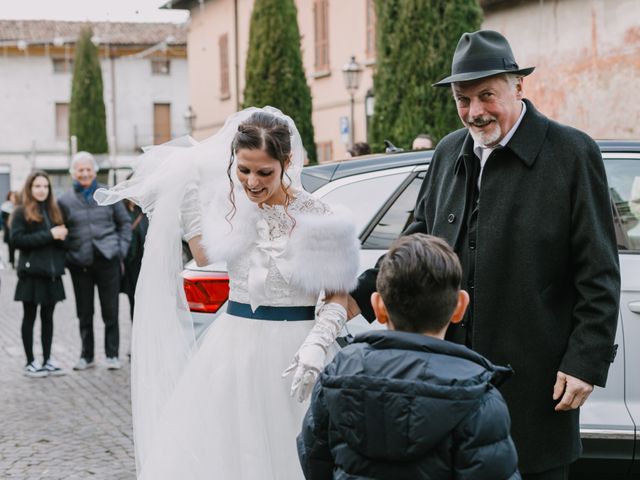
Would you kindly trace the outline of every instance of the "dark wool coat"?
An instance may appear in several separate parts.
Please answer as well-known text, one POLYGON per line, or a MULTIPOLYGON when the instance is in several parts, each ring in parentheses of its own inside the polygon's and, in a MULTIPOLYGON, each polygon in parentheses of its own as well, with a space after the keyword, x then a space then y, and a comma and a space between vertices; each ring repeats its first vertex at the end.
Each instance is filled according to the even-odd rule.
POLYGON ((483 357, 463 346, 418 334, 393 331, 373 331, 356 337, 352 344, 340 352, 323 373, 314 387, 311 405, 304 419, 302 431, 298 438, 299 457, 307 480, 352 479, 436 480, 441 479, 498 480, 519 479, 516 449, 509 435, 510 422, 507 408, 495 385, 512 373, 509 369, 494 366, 483 357))
POLYGON ((23 207, 18 207, 12 216, 11 233, 11 241, 20 252, 17 270, 19 276, 30 276, 54 278, 64 275, 65 261, 65 251, 63 241, 54 240, 50 230, 54 226, 49 223, 47 218, 41 222, 27 222, 23 207))
MULTIPOLYGON (((558 370, 595 385, 605 386, 609 366, 615 355, 614 341, 619 305, 620 278, 610 199, 603 162, 597 145, 584 133, 546 118, 526 99, 527 110, 520 125, 505 148, 494 150, 484 168, 480 190, 476 253, 474 314, 472 348, 496 364, 511 365, 516 375, 501 388, 512 418, 512 435, 518 449, 521 472, 528 473, 546 470, 575 460, 580 454, 579 411, 555 412, 552 392, 558 370)), ((415 212, 415 221, 404 233, 423 232, 444 238, 460 253, 465 217, 465 185, 468 161, 478 161, 473 152, 473 140, 465 128, 448 135, 439 143, 421 190, 415 212)), ((365 299, 375 285, 375 269, 363 274, 358 290, 353 294, 360 306, 366 306, 365 299)))
MULTIPOLYGON (((58 202, 63 214, 69 232, 66 242, 68 248, 67 263, 76 266, 92 266, 94 249, 96 249, 107 259, 119 258, 125 259, 131 239, 131 219, 122 202, 118 202, 112 205, 104 206, 97 205, 94 199, 85 200, 83 194, 72 189, 66 192, 59 198, 58 202)), ((105 187, 103 184, 97 187, 105 187)))

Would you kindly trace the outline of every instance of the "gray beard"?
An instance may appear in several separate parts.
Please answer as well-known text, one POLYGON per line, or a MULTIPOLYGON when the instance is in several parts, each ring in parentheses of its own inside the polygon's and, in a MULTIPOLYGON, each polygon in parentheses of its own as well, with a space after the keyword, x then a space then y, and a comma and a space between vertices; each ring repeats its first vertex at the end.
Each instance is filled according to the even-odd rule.
POLYGON ((495 126, 497 127, 490 133, 475 132, 468 126, 468 130, 475 142, 483 146, 493 145, 497 143, 502 137, 502 132, 500 126, 496 122, 495 126))

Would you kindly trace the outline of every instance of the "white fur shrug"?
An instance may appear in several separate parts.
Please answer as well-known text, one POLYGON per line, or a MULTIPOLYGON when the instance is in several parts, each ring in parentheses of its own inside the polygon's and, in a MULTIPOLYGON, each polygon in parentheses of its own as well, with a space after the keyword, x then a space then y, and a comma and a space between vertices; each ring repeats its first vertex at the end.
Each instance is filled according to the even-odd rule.
MULTIPOLYGON (((303 208, 289 208, 289 214, 296 221, 286 245, 286 256, 292 265, 292 272, 289 281, 308 293, 317 295, 320 291, 339 292, 348 292, 356 287, 359 262, 359 243, 355 226, 350 214, 346 209, 328 206, 318 199, 305 192, 298 192, 296 202, 304 202, 303 208)), ((241 190, 235 197, 236 211, 230 223, 224 217, 231 210, 228 199, 219 199, 207 205, 202 224, 202 242, 210 261, 222 260, 229 261, 240 255, 248 255, 258 238, 256 225, 261 217, 259 207, 248 200, 241 190)))

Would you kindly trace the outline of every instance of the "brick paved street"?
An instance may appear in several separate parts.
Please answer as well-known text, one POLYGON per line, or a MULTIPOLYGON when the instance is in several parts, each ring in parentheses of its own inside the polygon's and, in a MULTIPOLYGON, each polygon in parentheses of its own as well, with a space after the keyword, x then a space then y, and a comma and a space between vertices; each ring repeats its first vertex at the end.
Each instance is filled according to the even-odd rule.
MULTIPOLYGON (((122 370, 108 371, 104 365, 104 330, 97 303, 94 325, 96 338, 96 367, 83 372, 75 372, 71 369, 79 357, 80 342, 72 288, 68 273, 64 278, 67 299, 57 305, 54 316, 54 331, 52 356, 68 373, 65 377, 29 378, 21 374, 25 361, 20 332, 23 304, 13 301, 16 281, 15 272, 5 266, 0 272, 0 478, 25 480, 48 479, 83 480, 87 479, 106 480, 135 479, 130 409, 129 366, 126 355, 129 347, 130 326, 127 298, 121 294, 120 313, 120 355, 123 365, 122 370)), ((38 360, 42 362, 42 350, 40 344, 40 323, 38 318, 34 335, 34 352, 38 360)), ((0 267, 4 266, 3 260, 6 256, 6 247, 1 244, 0 267)))

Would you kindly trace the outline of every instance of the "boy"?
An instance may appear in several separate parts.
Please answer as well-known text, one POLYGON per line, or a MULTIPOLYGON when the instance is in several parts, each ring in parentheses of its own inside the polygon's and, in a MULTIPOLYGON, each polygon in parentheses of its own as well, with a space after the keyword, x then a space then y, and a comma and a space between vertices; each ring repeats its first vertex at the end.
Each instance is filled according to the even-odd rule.
POLYGON ((467 292, 460 290, 461 268, 457 256, 444 240, 424 234, 413 234, 396 240, 381 263, 377 281, 377 291, 370 299, 378 320, 388 325, 389 329, 368 332, 358 336, 327 366, 314 388, 311 404, 298 439, 299 456, 307 480, 334 479, 460 479, 487 480, 520 479, 515 448, 510 436, 510 420, 506 405, 496 386, 511 374, 511 369, 492 365, 488 360, 465 347, 443 340, 448 324, 461 321, 469 301, 467 292))

